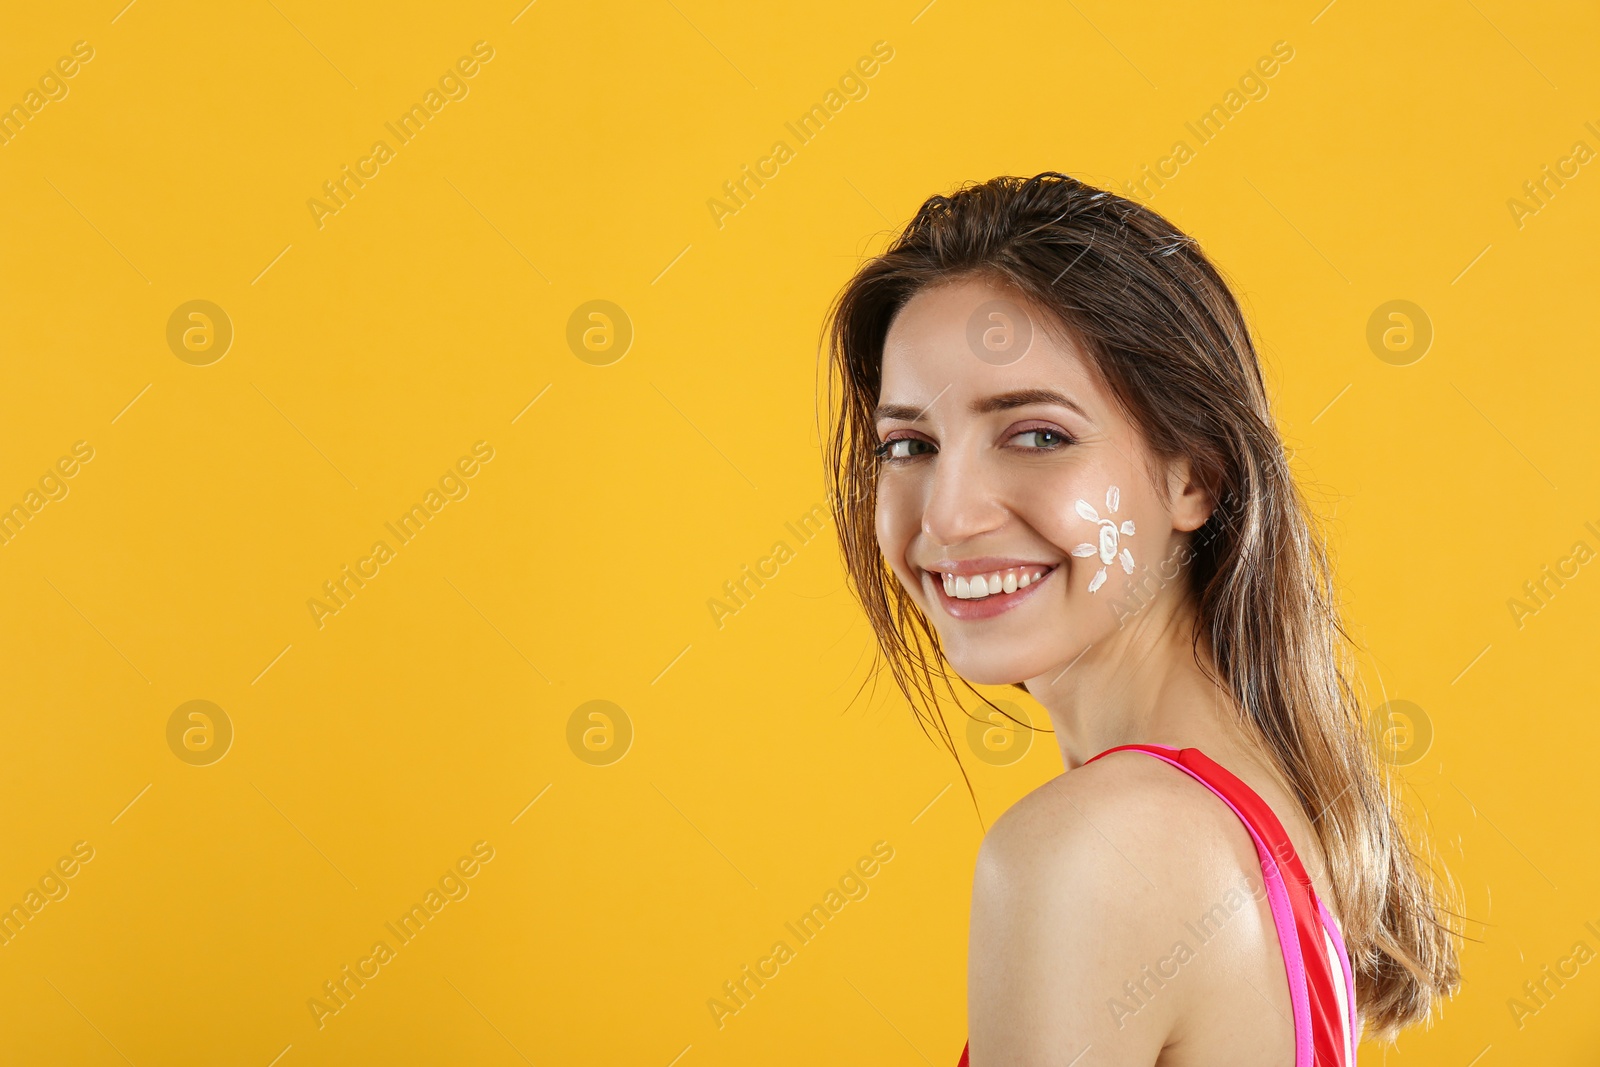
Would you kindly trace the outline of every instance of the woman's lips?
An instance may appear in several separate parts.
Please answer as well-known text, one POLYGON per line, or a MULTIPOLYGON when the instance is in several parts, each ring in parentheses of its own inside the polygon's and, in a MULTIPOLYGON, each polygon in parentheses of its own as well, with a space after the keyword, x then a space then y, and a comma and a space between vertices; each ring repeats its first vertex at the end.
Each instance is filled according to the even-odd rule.
POLYGON ((961 599, 946 592, 944 576, 938 572, 924 571, 938 601, 950 617, 962 620, 979 620, 992 618, 1015 608, 1032 597, 1038 588, 1049 581, 1058 566, 1042 568, 1038 564, 1016 569, 1031 574, 1043 569, 1044 573, 1025 587, 1018 585, 1014 592, 992 593, 980 599, 961 599))

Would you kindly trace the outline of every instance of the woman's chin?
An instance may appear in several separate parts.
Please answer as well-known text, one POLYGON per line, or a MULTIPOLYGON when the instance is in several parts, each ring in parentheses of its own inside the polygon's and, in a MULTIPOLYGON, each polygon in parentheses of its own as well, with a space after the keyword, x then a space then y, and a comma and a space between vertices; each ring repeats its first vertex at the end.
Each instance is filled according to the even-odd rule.
POLYGON ((1001 686, 1014 684, 1039 675, 1044 668, 1034 661, 1036 657, 1013 654, 971 653, 952 655, 946 650, 946 659, 950 666, 962 679, 971 684, 1001 686))

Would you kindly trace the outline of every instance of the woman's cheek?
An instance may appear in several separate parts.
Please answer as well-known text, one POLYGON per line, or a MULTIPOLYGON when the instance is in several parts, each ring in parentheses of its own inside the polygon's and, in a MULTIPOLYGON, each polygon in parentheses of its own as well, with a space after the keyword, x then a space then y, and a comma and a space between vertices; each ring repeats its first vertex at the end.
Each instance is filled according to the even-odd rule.
POLYGON ((909 540, 902 532, 905 522, 903 494, 898 494, 891 486, 880 483, 875 512, 875 530, 880 550, 888 561, 899 571, 903 569, 903 556, 909 545, 909 540))
POLYGON ((921 517, 915 489, 900 479, 885 478, 879 482, 875 515, 875 530, 880 550, 903 586, 913 593, 920 593, 921 587, 915 569, 906 558, 921 524, 921 517))
POLYGON ((882 494, 878 494, 877 516, 875 514, 875 526, 878 536, 878 548, 896 574, 901 574, 905 567, 903 559, 906 547, 898 533, 899 515, 892 502, 885 498, 882 494))
MULTIPOLYGON (((1055 547, 1061 556, 1069 558, 1073 547, 1086 542, 1096 542, 1098 535, 1097 525, 1082 518, 1075 509, 1078 499, 1095 499, 1094 489, 1082 476, 1078 475, 1038 487, 1032 495, 1037 504, 1037 509, 1029 518, 1030 525, 1055 547)), ((1105 490, 1102 485, 1098 494, 1103 497, 1105 490)))
POLYGON ((893 559, 896 551, 892 534, 893 508, 880 486, 875 509, 875 532, 881 552, 889 559, 893 559))

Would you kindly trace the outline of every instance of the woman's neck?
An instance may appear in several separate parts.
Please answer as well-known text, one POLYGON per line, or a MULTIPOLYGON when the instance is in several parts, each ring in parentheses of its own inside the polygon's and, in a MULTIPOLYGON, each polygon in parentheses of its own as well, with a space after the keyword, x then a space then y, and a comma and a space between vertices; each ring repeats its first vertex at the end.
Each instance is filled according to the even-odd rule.
POLYGON ((1106 749, 1130 743, 1155 743, 1186 747, 1232 747, 1243 739, 1230 699, 1196 662, 1196 650, 1209 668, 1214 662, 1208 637, 1203 631, 1197 646, 1194 639, 1199 616, 1189 601, 1144 612, 1125 627, 1085 649, 1069 664, 1026 682, 1029 692, 1048 710, 1066 770, 1071 771, 1106 749))

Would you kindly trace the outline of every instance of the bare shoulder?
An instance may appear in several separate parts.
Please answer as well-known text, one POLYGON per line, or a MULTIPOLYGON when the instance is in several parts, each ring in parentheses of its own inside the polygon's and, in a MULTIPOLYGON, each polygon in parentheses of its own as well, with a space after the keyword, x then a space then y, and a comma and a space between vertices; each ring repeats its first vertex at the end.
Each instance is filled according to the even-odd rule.
POLYGON ((1138 816, 1153 810, 1169 810, 1174 804, 1208 811, 1202 801, 1208 792, 1184 774, 1143 752, 1114 752, 1084 766, 1052 778, 1019 800, 995 823, 987 837, 1000 839, 1040 837, 1041 843, 1050 839, 1054 830, 1077 825, 1059 818, 1063 814, 1093 815, 1139 823, 1138 816))
POLYGON ((1004 870, 1014 877, 1028 872, 1060 877, 1063 869, 1115 876, 1095 881, 1105 889, 1120 889, 1125 875, 1140 883, 1168 884, 1164 893, 1180 892, 1196 880, 1191 877, 1160 878, 1161 874, 1192 875, 1197 858, 1214 850, 1218 837, 1237 836, 1238 819, 1205 788, 1187 775, 1141 752, 1118 752, 1054 778, 1027 794, 1000 817, 986 836, 979 852, 979 869, 1004 870), (1103 861, 1109 857, 1122 859, 1121 867, 1084 866, 1086 860, 1103 861))
POLYGON ((1203 1000, 1202 967, 1176 967, 1171 958, 1185 939, 1186 924, 1255 861, 1254 849, 1232 812, 1189 776, 1141 752, 1112 754, 1053 779, 1021 799, 993 825, 980 848, 974 877, 969 969, 969 1026, 974 1067, 989 1063, 1066 1064, 1091 1043, 1101 1064, 1149 1064, 1183 1032, 1182 1021, 1203 1000), (1160 994, 1129 999, 1124 990, 1145 984, 1152 967, 1174 978, 1160 983, 1160 994))

